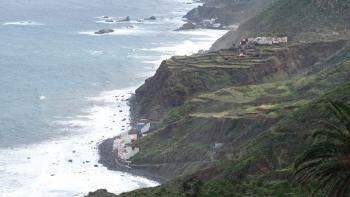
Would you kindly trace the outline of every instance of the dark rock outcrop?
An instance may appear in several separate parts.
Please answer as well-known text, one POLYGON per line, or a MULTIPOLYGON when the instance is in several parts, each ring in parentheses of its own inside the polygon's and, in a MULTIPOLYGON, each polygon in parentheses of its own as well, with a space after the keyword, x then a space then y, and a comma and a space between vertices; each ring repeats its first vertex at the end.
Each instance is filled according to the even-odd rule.
POLYGON ((114 197, 118 196, 114 194, 109 192, 105 189, 100 189, 94 192, 89 192, 89 194, 85 197, 114 197))
POLYGON ((115 22, 129 22, 130 21, 130 17, 128 16, 123 19, 118 20, 115 22))
POLYGON ((114 32, 114 30, 112 29, 102 29, 94 33, 97 34, 106 34, 114 32))
POLYGON ((147 20, 151 21, 154 20, 152 21, 156 20, 156 17, 155 16, 150 16, 152 17, 145 18, 142 20, 147 20))
POLYGON ((265 8, 269 6, 269 4, 275 0, 240 0, 236 1, 228 0, 206 0, 208 1, 203 1, 205 5, 195 8, 187 13, 184 17, 190 22, 196 25, 196 28, 222 29, 232 29, 231 25, 239 24, 245 21, 259 13, 265 8))

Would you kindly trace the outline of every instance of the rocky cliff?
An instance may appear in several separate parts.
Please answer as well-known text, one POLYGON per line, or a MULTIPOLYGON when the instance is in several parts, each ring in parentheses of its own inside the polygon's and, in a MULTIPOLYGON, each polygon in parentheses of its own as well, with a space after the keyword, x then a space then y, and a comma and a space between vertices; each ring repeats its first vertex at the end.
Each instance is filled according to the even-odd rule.
POLYGON ((295 157, 309 142, 312 131, 319 126, 317 121, 329 118, 326 106, 328 99, 345 101, 350 99, 350 42, 346 40, 339 41, 311 43, 292 43, 282 46, 262 46, 249 50, 247 57, 239 58, 234 50, 223 50, 206 54, 183 57, 174 57, 164 62, 154 77, 146 81, 144 85, 137 90, 132 102, 133 115, 137 118, 150 118, 157 123, 151 134, 139 141, 141 152, 133 158, 133 167, 145 170, 174 180, 159 187, 122 194, 121 196, 219 196, 248 196, 252 194, 259 196, 282 196, 286 193, 296 196, 303 196, 307 192, 296 189, 289 181, 292 171, 291 167, 295 157))
POLYGON ((205 0, 203 5, 193 9, 183 17, 187 19, 188 23, 179 29, 205 28, 220 29, 231 29, 236 27, 236 26, 261 12, 263 9, 269 6, 271 2, 276 0, 216 0, 205 0))
POLYGON ((237 50, 223 50, 212 52, 206 54, 181 57, 173 57, 169 60, 163 61, 159 68, 154 76, 146 80, 144 84, 136 90, 136 94, 132 99, 132 115, 138 118, 146 117, 152 120, 158 120, 162 118, 169 109, 182 105, 187 100, 193 96, 205 91, 214 91, 226 87, 234 85, 240 85, 255 84, 276 76, 289 76, 302 71, 322 59, 331 55, 345 45, 344 41, 337 42, 301 44, 291 44, 287 46, 259 47, 247 51, 247 57, 243 58, 237 56, 237 50))

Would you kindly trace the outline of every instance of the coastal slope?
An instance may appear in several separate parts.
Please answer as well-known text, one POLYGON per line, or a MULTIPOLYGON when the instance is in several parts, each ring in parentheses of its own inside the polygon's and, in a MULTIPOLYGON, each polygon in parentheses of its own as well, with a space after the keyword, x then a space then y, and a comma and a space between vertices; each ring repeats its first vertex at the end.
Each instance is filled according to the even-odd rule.
MULTIPOLYGON (((261 46, 249 52, 246 58, 238 58, 236 52, 229 50, 223 50, 206 54, 183 57, 174 57, 164 62, 158 72, 137 90, 132 102, 133 106, 133 114, 135 118, 147 117, 156 123, 152 133, 138 142, 141 152, 132 159, 134 168, 142 169, 173 180, 159 187, 139 190, 123 194, 119 196, 186 196, 192 194, 200 196, 215 196, 219 193, 223 196, 249 196, 249 192, 261 196, 277 196, 289 193, 294 196, 303 196, 305 192, 296 188, 289 181, 292 177, 292 164, 295 158, 310 141, 313 130, 319 127, 317 121, 329 118, 326 105, 329 100, 350 100, 350 42, 345 40, 338 41, 310 43, 293 43, 283 46, 261 46), (186 93, 178 98, 179 89, 186 93), (190 87, 189 80, 193 80, 194 84, 190 87), (152 100, 148 99, 152 94, 152 100)), ((105 191, 97 191, 98 196, 104 196, 105 191)))
MULTIPOLYGON (((149 116, 161 121, 151 134, 139 142, 142 151, 133 158, 133 163, 137 166, 170 178, 177 178, 157 188, 144 189, 119 196, 186 196, 190 195, 205 196, 237 196, 248 196, 253 193, 257 196, 282 196, 287 192, 294 196, 304 196, 305 192, 298 189, 290 182, 292 175, 292 165, 295 158, 310 142, 312 132, 319 127, 318 121, 331 118, 326 106, 329 100, 345 101, 350 99, 350 54, 349 41, 338 41, 336 42, 324 42, 286 47, 289 52, 297 48, 310 56, 309 51, 320 56, 312 61, 306 57, 304 63, 300 54, 288 58, 287 51, 282 56, 290 60, 296 60, 290 64, 276 57, 275 61, 287 67, 275 69, 271 61, 261 77, 250 69, 239 66, 240 76, 251 76, 237 83, 229 80, 224 83, 219 79, 218 86, 201 88, 186 96, 184 103, 169 107, 168 102, 160 112, 156 107, 153 113, 162 114, 161 117, 149 114, 149 116), (249 75, 240 70, 249 70, 249 75), (327 49, 334 52, 327 55, 327 49), (317 48, 321 49, 316 53, 317 48)), ((271 47, 262 47, 267 51, 279 54, 279 49, 271 47)), ((223 67, 236 67, 229 64, 215 65, 219 70, 223 67)), ((136 94, 135 97, 142 98, 146 96, 136 94)), ((215 53, 227 53, 227 51, 221 51, 215 53)), ((151 104, 146 108, 153 109, 151 104)), ((206 68, 209 74, 211 68, 206 68)), ((167 81, 157 81, 163 84, 167 81)), ((153 94, 153 99, 159 98, 153 94)), ((186 57, 190 60, 195 57, 186 57)), ((239 60, 233 61, 238 64, 239 60)), ((143 116, 148 114, 139 114, 143 116)))
POLYGON ((301 190, 292 183, 293 173, 293 161, 312 140, 311 136, 314 130, 320 128, 319 121, 332 118, 327 107, 329 101, 350 101, 350 54, 349 19, 350 13, 346 11, 350 3, 343 0, 314 0, 310 1, 278 0, 272 6, 258 16, 253 18, 242 25, 237 32, 230 32, 215 43, 211 52, 186 56, 176 56, 162 62, 155 75, 144 82, 130 101, 133 119, 148 118, 152 123, 151 133, 137 142, 140 152, 132 158, 132 167, 144 170, 171 180, 161 186, 133 191, 118 195, 123 197, 152 196, 282 196, 306 196, 308 189, 301 190), (288 35, 290 41, 285 44, 266 46, 255 46, 246 50, 245 57, 240 57, 238 49, 232 47, 240 36, 258 36, 261 35, 288 35), (297 16, 302 16, 305 20, 299 20, 297 16), (323 28, 322 24, 331 24, 323 28))

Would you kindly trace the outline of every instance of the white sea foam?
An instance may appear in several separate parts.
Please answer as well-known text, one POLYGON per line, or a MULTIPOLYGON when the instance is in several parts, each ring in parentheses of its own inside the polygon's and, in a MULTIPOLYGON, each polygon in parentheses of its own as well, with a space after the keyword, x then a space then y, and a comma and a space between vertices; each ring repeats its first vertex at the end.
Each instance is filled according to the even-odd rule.
POLYGON ((6 22, 2 24, 5 25, 10 25, 25 26, 40 26, 45 24, 37 22, 31 21, 14 21, 12 22, 6 22))
MULTIPOLYGON (((190 55, 196 53, 200 50, 208 50, 216 39, 217 39, 223 35, 228 31, 225 30, 190 30, 192 31, 187 31, 171 32, 173 33, 177 33, 189 35, 193 35, 193 37, 180 43, 175 43, 172 45, 166 46, 147 49, 143 49, 141 50, 148 51, 153 51, 160 52, 163 54, 162 58, 168 58, 172 56, 173 55, 190 55)), ((145 63, 150 63, 150 61, 145 61, 145 63)), ((158 62, 162 60, 154 60, 158 62)))
POLYGON ((103 55, 104 53, 104 51, 96 50, 92 50, 87 52, 91 55, 103 55))
POLYGON ((64 118, 60 121, 53 122, 54 124, 61 125, 75 132, 74 136, 63 137, 55 141, 47 142, 31 146, 12 149, 0 149, 0 194, 6 194, 6 197, 16 197, 21 196, 38 197, 51 196, 55 197, 76 196, 83 196, 88 192, 101 188, 105 188, 112 192, 119 193, 145 187, 156 186, 158 183, 143 178, 120 172, 111 171, 97 163, 98 156, 97 143, 104 139, 118 135, 123 129, 128 127, 128 120, 122 121, 124 119, 128 119, 129 108, 125 101, 130 94, 129 90, 105 92, 98 97, 86 99, 94 105, 86 111, 87 115, 81 115, 68 120, 64 118))
POLYGON ((116 21, 112 19, 106 19, 104 20, 99 20, 94 22, 99 23, 108 24, 112 24, 116 23, 116 21), (113 20, 111 21, 106 21, 108 20, 113 20))

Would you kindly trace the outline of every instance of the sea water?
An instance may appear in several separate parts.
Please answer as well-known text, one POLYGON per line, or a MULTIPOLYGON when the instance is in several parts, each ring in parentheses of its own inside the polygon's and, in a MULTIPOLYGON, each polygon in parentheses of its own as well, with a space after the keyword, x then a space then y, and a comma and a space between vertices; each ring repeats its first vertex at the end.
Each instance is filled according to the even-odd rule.
POLYGON ((101 188, 105 188, 112 192, 119 193, 145 187, 157 186, 156 182, 121 172, 110 171, 99 164, 97 146, 104 139, 115 136, 129 128, 127 99, 144 80, 154 74, 161 61, 173 55, 187 55, 202 49, 208 49, 213 41, 225 33, 224 31, 202 30, 179 32, 172 31, 183 24, 181 17, 197 4, 187 4, 185 0, 138 0, 134 1, 122 0, 62 0, 58 1, 36 0, 1 0, 0 5, 0 176, 0 196, 82 196, 88 192, 101 188), (107 23, 100 16, 110 16, 116 19, 130 16, 131 22, 107 23), (100 29, 114 29, 113 33, 101 35, 93 34, 100 29), (155 15, 158 20, 138 22, 139 19, 155 15))

